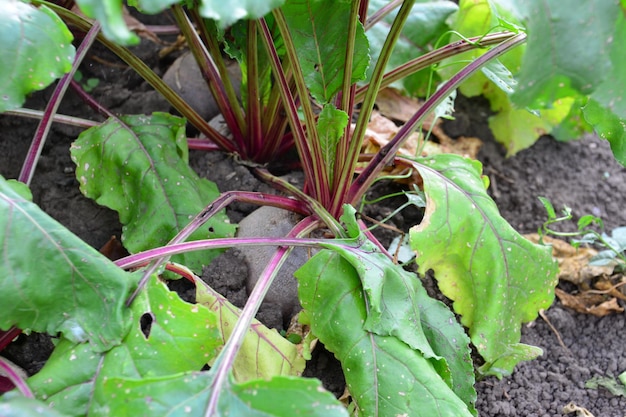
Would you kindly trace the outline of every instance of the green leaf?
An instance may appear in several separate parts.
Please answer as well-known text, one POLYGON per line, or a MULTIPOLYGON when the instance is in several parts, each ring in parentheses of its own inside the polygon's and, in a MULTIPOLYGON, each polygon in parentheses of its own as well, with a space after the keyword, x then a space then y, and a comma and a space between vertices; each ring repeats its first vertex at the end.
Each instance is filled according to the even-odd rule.
MULTIPOLYGON (((184 128, 185 120, 163 113, 155 113, 151 116, 123 116, 118 119, 110 119, 102 125, 84 131, 71 147, 72 160, 77 164, 76 175, 83 193, 97 202, 118 212, 123 228, 122 241, 131 254, 164 245, 198 213, 220 194, 215 184, 199 177, 187 164, 187 148, 184 128)), ((234 227, 223 212, 212 218, 188 240, 195 240, 234 235, 234 227)), ((199 273, 220 251, 201 251, 174 256, 172 259, 185 265, 199 273)))
MULTIPOLYGON (((386 72, 391 70, 434 49, 434 45, 450 28, 446 20, 459 8, 453 2, 439 1, 431 1, 429 2, 416 2, 413 7, 387 65, 386 72)), ((392 23, 398 11, 394 11, 369 29, 366 34, 370 45, 372 60, 373 62, 377 60, 392 23)), ((428 71, 420 71, 392 84, 392 86, 413 96, 427 96, 429 92, 427 87, 432 74, 428 71)), ((370 0, 368 10, 370 15, 387 4, 388 0, 370 0)), ((372 76, 373 65, 368 69, 368 78, 372 76)))
POLYGON ((518 361, 532 359, 541 353, 540 349, 519 343, 521 323, 534 320, 540 309, 549 307, 553 299, 558 268, 552 257, 550 248, 533 244, 521 236, 501 217, 493 200, 487 195, 481 175, 481 163, 453 155, 439 155, 414 164, 424 181, 424 189, 427 199, 426 213, 421 224, 411 229, 410 235, 412 247, 417 253, 420 274, 433 269, 442 293, 454 301, 454 310, 462 316, 462 323, 469 328, 471 340, 486 361, 481 369, 484 373, 495 375, 509 374, 518 361))
MULTIPOLYGON (((570 98, 564 98, 559 100, 548 109, 532 112, 527 109, 516 108, 511 102, 508 95, 495 86, 483 92, 489 98, 492 110, 497 111, 497 114, 489 118, 489 126, 497 141, 503 144, 507 150, 507 156, 511 156, 522 150, 532 146, 540 136, 552 133, 554 128, 560 124, 571 112, 575 101, 570 98)), ((576 131, 582 129, 577 125, 571 127, 576 131)))
POLYGON ((199 7, 200 14, 204 17, 215 20, 220 28, 225 28, 242 19, 257 19, 262 17, 269 13, 273 9, 282 6, 285 0, 234 0, 230 1, 216 0, 201 0, 199 7))
POLYGON ((135 280, 131 275, 125 272, 42 211, 34 203, 24 200, 0 175, 0 240, 3 244, 0 255, 3 260, 0 264, 0 305, 4 306, 0 319, 0 329, 7 329, 12 326, 52 334, 62 332, 65 337, 77 343, 89 340, 95 351, 103 351, 119 344, 127 332, 129 312, 124 303, 135 280))
POLYGON ((174 292, 170 291, 165 284, 154 276, 145 289, 132 304, 133 324, 130 332, 122 344, 106 354, 103 364, 104 369, 99 372, 106 376, 121 376, 135 378, 167 375, 187 371, 199 370, 208 362, 217 356, 218 350, 221 346, 220 333, 216 325, 217 321, 215 315, 204 306, 185 302, 174 292))
MULTIPOLYGON (((339 254, 325 250, 318 253, 300 269, 296 273, 299 283, 299 296, 303 306, 311 320, 312 331, 341 362, 347 385, 357 408, 358 415, 391 415, 430 416, 437 415, 472 416, 471 412, 440 376, 430 360, 395 336, 383 336, 365 329, 364 325, 373 312, 366 301, 372 297, 364 290, 355 267, 339 254)), ((385 303, 403 301, 385 298, 385 303)), ((363 258, 368 255, 364 251, 363 258)))
POLYGON ((27 381, 37 398, 44 398, 48 405, 54 404, 53 410, 72 416, 87 415, 89 405, 93 396, 97 373, 101 366, 104 353, 95 353, 90 344, 76 344, 62 337, 58 342, 52 354, 42 369, 27 381))
POLYGON ((123 5, 122 0, 75 0, 81 11, 88 17, 95 19, 101 24, 103 34, 108 38, 122 45, 134 45, 139 43, 139 37, 129 30, 125 23, 124 16, 123 5))
POLYGON ((104 353, 95 354, 89 344, 76 345, 64 339, 60 341, 42 370, 29 379, 29 384, 39 398, 44 398, 58 410, 69 414, 73 413, 83 415, 106 408, 102 395, 102 385, 107 379, 116 377, 133 378, 145 378, 198 370, 216 356, 221 341, 215 315, 203 306, 184 302, 154 276, 132 304, 131 328, 121 344, 104 353))
POLYGON ((612 43, 622 43, 617 40, 613 42, 616 19, 623 13, 617 1, 592 0, 581 3, 576 7, 559 0, 531 0, 520 4, 528 32, 527 48, 519 74, 519 87, 512 100, 520 107, 546 107, 560 98, 591 93, 610 73, 611 67, 610 52, 612 43))
POLYGON ((144 13, 149 14, 155 14, 159 13, 163 11, 172 5, 182 3, 180 0, 129 0, 128 3, 129 6, 133 6, 137 8, 144 13))
MULTIPOLYGON (((321 104, 327 104, 342 87, 345 68, 346 49, 351 6, 349 1, 323 0, 289 0, 282 9, 290 30, 307 86, 310 90, 311 95, 321 104)), ((360 22, 357 27, 353 60, 353 70, 351 76, 351 82, 356 82, 364 79, 369 62, 368 42, 360 22)))
POLYGON ((332 184, 337 147, 338 142, 343 135, 348 124, 349 120, 348 114, 343 111, 338 109, 332 104, 326 104, 323 108, 319 115, 317 125, 318 132, 320 139, 324 160, 329 176, 328 183, 332 184))
MULTIPOLYGON (((255 319, 245 338, 232 368, 235 379, 239 382, 244 382, 253 379, 268 379, 274 376, 294 376, 301 375, 305 367, 305 361, 297 346, 283 337, 274 329, 270 329, 255 319)), ((224 344, 230 336, 241 313, 240 309, 231 304, 227 299, 212 289, 202 281, 196 281, 196 299, 198 303, 208 307, 215 316, 221 335, 221 340, 224 344)))
POLYGON ((617 161, 626 167, 626 119, 621 119, 610 111, 602 107, 598 102, 590 99, 586 106, 583 108, 584 116, 587 122, 591 124, 599 136, 609 141, 613 153, 617 161))
POLYGON ((9 187, 16 193, 24 199, 32 202, 33 198, 32 193, 29 187, 24 183, 14 179, 8 179, 6 185, 9 187))
POLYGON ((3 63, 0 67, 0 113, 21 107, 27 95, 34 91, 42 90, 54 81, 70 71, 75 55, 75 49, 72 44, 73 36, 67 27, 57 15, 48 8, 42 5, 38 8, 18 0, 4 0, 2 12, 0 16, 0 54, 3 58, 3 63))
MULTIPOLYGON (((292 417, 296 415, 304 415, 314 417, 348 417, 347 411, 332 394, 324 390, 318 380, 290 377, 276 377, 269 380, 258 380, 236 385, 227 382, 221 392, 217 412, 212 416, 281 417, 292 417)), ((108 407, 104 413, 93 414, 97 416, 127 416, 148 415, 152 417, 203 417, 212 385, 213 377, 212 372, 204 372, 174 375, 142 380, 110 379, 103 383, 108 407)))
POLYGON ((613 114, 622 119, 626 119, 626 75, 624 69, 626 66, 626 51, 623 47, 622 39, 626 39, 626 18, 624 15, 626 12, 626 5, 623 4, 621 10, 617 17, 610 42, 609 58, 612 65, 610 71, 605 77, 605 81, 600 84, 590 97, 596 101, 613 114))
POLYGON ((34 398, 28 398, 21 395, 14 395, 10 394, 6 394, 0 397, 0 416, 5 417, 40 417, 44 415, 47 417, 65 417, 70 415, 68 414, 62 414, 54 410, 51 410, 45 403, 34 398))

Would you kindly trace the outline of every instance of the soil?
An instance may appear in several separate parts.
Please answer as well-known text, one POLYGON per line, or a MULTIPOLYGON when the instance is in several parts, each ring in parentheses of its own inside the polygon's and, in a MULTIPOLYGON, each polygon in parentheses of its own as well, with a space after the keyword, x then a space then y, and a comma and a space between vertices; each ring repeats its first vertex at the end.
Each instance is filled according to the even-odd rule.
MULTIPOLYGON (((572 208, 575 217, 590 213, 603 217, 608 230, 626 224, 626 169, 615 162, 607 143, 589 134, 577 141, 561 143, 544 136, 532 147, 507 160, 501 146, 495 143, 487 127, 488 105, 479 99, 468 100, 461 97, 457 103, 457 119, 444 127, 450 135, 476 136, 484 141, 479 157, 491 182, 490 191, 503 216, 521 233, 533 233, 546 219, 546 213, 536 196, 548 197, 559 211, 565 205, 572 208)), ((626 417, 626 398, 614 395, 604 388, 595 389, 585 388, 586 381, 595 376, 615 377, 626 370, 626 357, 623 338, 624 313, 599 318, 573 312, 556 301, 544 314, 554 328, 541 318, 523 327, 522 342, 541 347, 545 352, 539 359, 519 364, 512 376, 503 379, 487 378, 477 383, 478 397, 477 407, 481 416, 565 416, 564 406, 571 402, 598 417, 626 417)), ((115 213, 94 203, 80 194, 69 155, 69 146, 81 130, 55 124, 42 154, 32 185, 34 200, 40 207, 94 247, 100 248, 114 235, 119 236, 121 228, 115 213)), ((116 65, 102 65, 91 55, 81 69, 86 76, 97 76, 101 81, 93 94, 103 104, 115 112, 142 113, 168 109, 167 104, 105 51, 96 48, 94 55, 116 65)), ((235 189, 271 192, 269 187, 261 183, 244 167, 225 154, 192 152, 191 164, 201 174, 216 182, 222 191, 235 189)), ((37 122, 0 115, 0 128, 4 136, 0 142, 0 173, 7 178, 17 178, 37 122)), ((245 283, 246 265, 239 250, 230 250, 216 260, 203 277, 217 290, 226 295, 237 305, 242 306, 247 296, 245 283)), ((34 334, 20 337, 2 353, 32 374, 42 367, 52 347, 48 338, 34 334)), ((330 353, 318 347, 304 375, 322 378, 326 387, 337 395, 343 393, 344 385, 339 364, 330 353)), ((70 92, 61 106, 60 113, 98 120, 97 116, 70 92)), ((159 75, 163 73, 173 58, 157 60, 154 53, 158 46, 144 40, 139 52, 159 75)), ((391 224, 405 230, 421 220, 421 211, 410 207, 392 218, 391 224)), ((281 328, 286 324, 278 306, 264 305, 258 317, 268 325, 281 328)), ((404 202, 400 197, 386 202, 385 206, 368 207, 365 214, 380 220, 404 202)), ((238 222, 256 207, 235 202, 226 211, 233 222, 238 222)), ((31 97, 26 107, 42 109, 51 93, 47 90, 31 97)), ((380 183, 373 188, 371 196, 387 194, 400 186, 392 183, 380 183)), ((380 229, 382 244, 388 244, 391 236, 380 229)))

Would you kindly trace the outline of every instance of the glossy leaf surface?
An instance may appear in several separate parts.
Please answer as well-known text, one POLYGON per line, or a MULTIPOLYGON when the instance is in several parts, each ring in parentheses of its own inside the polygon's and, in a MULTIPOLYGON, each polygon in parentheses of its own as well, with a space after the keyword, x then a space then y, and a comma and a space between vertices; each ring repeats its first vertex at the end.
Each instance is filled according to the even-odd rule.
MULTIPOLYGON (((288 24, 310 94, 321 104, 327 104, 341 88, 345 69, 348 28, 351 7, 350 2, 330 0, 289 0, 282 9, 288 24)), ((351 82, 363 81, 369 63, 368 44, 362 25, 358 24, 356 33, 351 82)))
POLYGON ((2 12, 0 16, 0 54, 3 58, 3 62, 0 66, 0 113, 21 107, 29 93, 43 89, 66 73, 70 71, 75 55, 75 49, 72 44, 73 36, 67 27, 59 17, 48 8, 44 6, 37 7, 18 0, 3 0, 2 5, 2 12))
MULTIPOLYGON (((395 336, 381 335, 391 333, 375 325, 380 333, 366 330, 373 311, 367 302, 371 295, 363 288, 358 272, 347 259, 337 253, 325 250, 317 254, 296 273, 299 283, 299 294, 303 307, 311 319, 311 330, 341 362, 348 388, 357 407, 358 415, 471 416, 466 404, 456 395, 436 370, 431 360, 395 336)), ((395 288, 390 288, 388 293, 383 295, 384 303, 389 307, 391 303, 412 304, 406 300, 391 298, 395 288)), ((413 311, 413 317, 419 313, 413 311)))
MULTIPOLYGON (((155 113, 151 116, 124 116, 117 119, 110 119, 102 125, 84 131, 71 147, 72 158, 77 166, 76 175, 83 193, 97 202, 118 212, 123 228, 122 239, 125 247, 132 253, 164 245, 180 231, 198 213, 220 194, 215 184, 198 176, 187 164, 187 149, 184 126, 184 120, 164 113, 155 113)), ((230 236, 234 234, 235 227, 222 212, 212 218, 200 229, 190 236, 190 240, 230 236)), ((220 251, 201 251, 176 256, 172 258, 200 274, 203 265, 208 264, 220 251)))
POLYGON ((494 202, 487 194, 481 174, 481 164, 455 155, 439 155, 413 164, 424 180, 424 190, 427 200, 426 212, 423 221, 410 232, 411 245, 417 254, 417 261, 421 274, 433 268, 441 292, 454 301, 454 310, 462 316, 462 323, 470 329, 471 340, 486 361, 481 371, 495 375, 509 374, 518 361, 532 359, 541 353, 540 349, 519 343, 521 323, 534 320, 540 309, 549 307, 553 299, 558 268, 551 255, 551 248, 534 244, 519 235, 500 215, 494 202))
POLYGON ((201 369, 207 362, 214 358, 221 343, 214 314, 202 306, 184 302, 161 282, 153 278, 132 305, 131 329, 120 345, 106 352, 96 354, 89 344, 74 344, 64 339, 58 345, 42 370, 27 381, 39 398, 46 398, 49 403, 55 404, 55 409, 68 413, 81 410, 85 413, 107 413, 108 406, 102 398, 102 385, 107 379, 119 377, 140 379, 174 374, 201 369))
POLYGON ((0 328, 7 329, 14 325, 20 328, 52 334, 62 332, 65 337, 77 343, 89 341, 95 351, 103 351, 119 344, 127 332, 129 311, 123 304, 136 280, 45 213, 31 202, 23 199, 6 180, 0 177, 0 240, 3 244, 0 255, 3 260, 0 264, 0 305, 4 306, 0 319, 0 328))

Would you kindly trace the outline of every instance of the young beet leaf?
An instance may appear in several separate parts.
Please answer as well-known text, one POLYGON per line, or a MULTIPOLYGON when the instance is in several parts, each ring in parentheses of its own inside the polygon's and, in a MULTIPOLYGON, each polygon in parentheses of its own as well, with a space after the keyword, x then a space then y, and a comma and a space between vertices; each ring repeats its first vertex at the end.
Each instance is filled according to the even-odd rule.
MULTIPOLYGON (((83 132, 73 144, 71 150, 82 192, 100 204, 116 210, 124 227, 122 237, 125 247, 132 253, 164 245, 172 238, 199 212, 219 195, 217 187, 207 179, 200 179, 187 163, 188 153, 183 119, 156 112, 151 116, 122 116, 118 119, 111 119, 99 126, 83 132)), ((235 228, 221 212, 201 229, 195 232, 190 239, 231 236, 235 228)), ((179 261, 198 273, 219 253, 213 252, 187 254, 177 257, 179 261)))

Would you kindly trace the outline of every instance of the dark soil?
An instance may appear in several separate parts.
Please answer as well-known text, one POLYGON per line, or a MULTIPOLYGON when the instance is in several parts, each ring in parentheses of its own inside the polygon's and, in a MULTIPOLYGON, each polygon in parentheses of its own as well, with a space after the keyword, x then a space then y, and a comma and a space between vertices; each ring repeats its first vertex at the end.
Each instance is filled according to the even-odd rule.
MULTIPOLYGON (((535 232, 546 219, 545 211, 536 196, 548 197, 559 211, 565 205, 572 207, 575 216, 591 213, 602 217, 608 229, 626 224, 626 170, 614 161, 607 143, 591 136, 573 142, 559 143, 548 137, 541 138, 536 145, 509 159, 504 159, 504 150, 494 142, 486 126, 487 108, 482 101, 460 99, 457 108, 459 118, 445 127, 452 134, 480 137, 484 142, 479 158, 491 180, 491 192, 504 217, 521 233, 535 232)), ((571 402, 590 411, 596 417, 626 417, 626 398, 614 396, 607 389, 585 389, 585 382, 595 376, 615 377, 626 370, 626 355, 622 337, 625 326, 623 313, 602 318, 573 313, 557 301, 545 314, 561 337, 566 348, 561 346, 555 332, 541 318, 523 327, 522 342, 542 347, 544 355, 536 360, 520 364, 512 376, 501 380, 489 378, 477 383, 480 416, 563 416, 563 406, 571 402)), ((81 131, 55 124, 44 148, 32 187, 35 202, 44 210, 94 247, 99 248, 121 230, 116 214, 95 204, 80 194, 69 155, 69 145, 81 131)), ((84 69, 87 76, 95 75, 102 80, 94 94, 96 98, 115 112, 141 113, 167 109, 167 105, 128 70, 104 66, 89 58, 84 69)), ((236 163, 228 155, 192 153, 192 164, 198 172, 216 182, 222 191, 233 189, 271 191, 269 187, 258 182, 246 167, 236 163)), ((0 144, 0 175, 16 179, 37 123, 0 115, 0 128, 3 134, 0 144)), ((204 278, 238 305, 242 305, 246 299, 245 280, 246 268, 239 251, 231 250, 217 260, 204 278)), ((32 374, 42 366, 51 349, 49 339, 38 335, 22 336, 2 353, 32 374)), ((338 362, 325 350, 317 349, 305 375, 323 378, 328 389, 340 395, 344 387, 338 362)), ((61 107, 60 113, 99 119, 70 92, 61 107)), ((404 229, 419 222, 421 214, 417 209, 408 209, 390 220, 394 226, 404 229)), ((141 53, 161 75, 172 60, 158 61, 154 58, 155 45, 145 42, 141 53)), ((278 328, 284 326, 283 318, 272 305, 263 307, 258 318, 278 328)), ((256 207, 234 203, 227 212, 233 222, 238 222, 256 207)), ((367 214, 380 220, 404 201, 389 201, 387 206, 368 209, 367 214)), ((42 108, 51 93, 46 91, 31 98, 26 107, 42 108)), ((378 184, 372 192, 381 195, 397 188, 395 184, 378 184)), ((107 60, 117 63, 113 57, 104 55, 107 60)))

